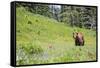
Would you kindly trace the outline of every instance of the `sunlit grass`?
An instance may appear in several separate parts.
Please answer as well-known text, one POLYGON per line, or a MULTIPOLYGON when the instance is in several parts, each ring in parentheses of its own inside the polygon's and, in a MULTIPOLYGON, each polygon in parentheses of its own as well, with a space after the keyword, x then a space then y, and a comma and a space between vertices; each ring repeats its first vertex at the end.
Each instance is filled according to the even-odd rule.
POLYGON ((42 64, 47 63, 45 64, 52 63, 71 62, 82 61, 91 61, 96 60, 96 32, 91 30, 85 29, 79 29, 81 28, 67 26, 62 23, 60 23, 53 19, 36 14, 31 13, 27 11, 22 7, 18 8, 17 9, 17 13, 16 23, 17 27, 16 40, 17 43, 16 48, 17 54, 16 52, 17 58, 16 57, 17 65, 35 64, 42 64), (75 29, 83 33, 85 38, 85 45, 83 46, 75 46, 73 37, 72 36, 72 35, 75 29), (31 23, 28 23, 29 22, 31 23))

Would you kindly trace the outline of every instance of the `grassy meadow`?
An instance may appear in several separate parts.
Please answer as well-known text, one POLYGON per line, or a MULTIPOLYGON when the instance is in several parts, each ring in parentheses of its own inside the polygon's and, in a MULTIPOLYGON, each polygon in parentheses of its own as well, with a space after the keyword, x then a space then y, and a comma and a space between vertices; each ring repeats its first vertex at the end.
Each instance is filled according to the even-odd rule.
POLYGON ((82 28, 75 27, 71 27, 67 25, 63 24, 65 23, 60 23, 55 20, 51 18, 46 17, 38 14, 36 14, 29 12, 22 7, 17 7, 19 8, 16 8, 16 41, 16 61, 17 65, 21 65, 40 64, 59 63, 68 62, 73 62, 88 61, 92 61, 96 60, 96 31, 91 30, 82 28), (83 46, 75 46, 74 40, 73 38, 73 34, 74 30, 77 30, 83 33, 84 35, 85 41, 85 45, 83 46))

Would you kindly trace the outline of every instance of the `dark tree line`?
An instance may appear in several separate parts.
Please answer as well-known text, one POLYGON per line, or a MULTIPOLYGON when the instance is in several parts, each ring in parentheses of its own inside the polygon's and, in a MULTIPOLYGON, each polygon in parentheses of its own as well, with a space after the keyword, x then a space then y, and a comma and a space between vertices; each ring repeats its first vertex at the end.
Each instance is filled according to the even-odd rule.
POLYGON ((74 26, 80 27, 81 28, 86 27, 84 25, 88 23, 88 25, 93 24, 91 25, 95 24, 96 26, 96 10, 97 12, 96 7, 91 7, 77 6, 62 5, 54 5, 40 4, 30 4, 26 3, 28 4, 24 3, 17 3, 17 7, 22 6, 24 7, 29 11, 33 13, 38 14, 52 18, 53 18, 58 21, 61 22, 62 22, 73 27, 74 26))
POLYGON ((27 10, 33 13, 43 15, 48 17, 52 17, 52 12, 51 14, 50 7, 49 6, 45 4, 46 5, 40 4, 35 4, 23 3, 17 3, 17 7, 18 7, 22 6, 26 8, 26 10, 27 10))
POLYGON ((96 8, 94 7, 85 7, 71 6, 61 6, 61 11, 62 9, 61 13, 61 17, 62 17, 61 21, 66 23, 72 26, 75 26, 73 25, 78 26, 81 28, 82 28, 84 24, 88 23, 95 24, 96 22, 96 8))

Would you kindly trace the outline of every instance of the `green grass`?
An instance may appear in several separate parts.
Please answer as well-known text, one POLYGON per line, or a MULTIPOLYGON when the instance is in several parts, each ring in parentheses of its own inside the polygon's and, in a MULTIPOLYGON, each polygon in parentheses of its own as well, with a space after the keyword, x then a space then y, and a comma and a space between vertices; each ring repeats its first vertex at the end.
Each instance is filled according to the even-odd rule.
POLYGON ((42 64, 47 63, 45 64, 52 63, 71 62, 82 61, 91 61, 96 60, 96 32, 91 30, 86 29, 82 29, 75 27, 71 27, 66 25, 62 23, 60 23, 55 20, 51 18, 50 18, 40 15, 28 12, 22 7, 18 7, 17 10, 16 15, 17 13, 16 22, 16 32, 17 38, 16 40, 17 44, 16 48, 17 54, 16 52, 17 58, 16 57, 17 65, 35 64, 42 64), (75 46, 74 44, 74 40, 72 36, 72 35, 75 29, 83 33, 85 38, 85 45, 83 46, 75 46))

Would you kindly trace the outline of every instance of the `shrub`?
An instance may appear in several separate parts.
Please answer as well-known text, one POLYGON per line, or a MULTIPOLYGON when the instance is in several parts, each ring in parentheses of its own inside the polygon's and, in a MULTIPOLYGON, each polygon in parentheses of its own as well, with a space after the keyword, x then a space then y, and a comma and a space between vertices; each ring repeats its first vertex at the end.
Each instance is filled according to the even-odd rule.
POLYGON ((23 49, 25 53, 30 54, 38 54, 42 52, 43 52, 43 50, 41 46, 35 44, 29 43, 29 44, 22 46, 22 50, 23 49))

